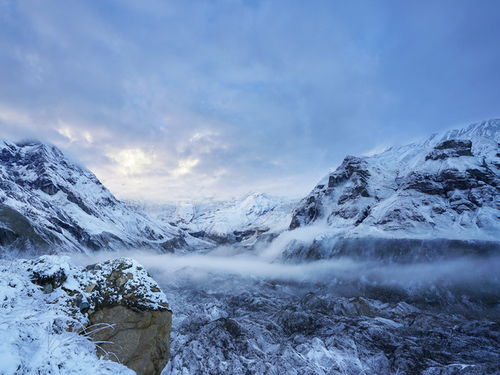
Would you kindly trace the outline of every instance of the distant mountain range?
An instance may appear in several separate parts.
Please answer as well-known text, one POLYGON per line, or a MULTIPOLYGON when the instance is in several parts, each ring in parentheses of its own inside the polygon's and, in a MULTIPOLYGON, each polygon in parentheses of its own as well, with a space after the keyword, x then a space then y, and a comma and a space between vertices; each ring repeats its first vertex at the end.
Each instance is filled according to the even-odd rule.
MULTIPOLYGON (((374 156, 364 157, 347 156, 336 170, 323 178, 301 202, 254 193, 234 200, 163 205, 118 201, 92 173, 67 159, 56 147, 36 142, 13 143, 0 140, 0 246, 41 251, 81 251, 105 249, 146 248, 169 251, 238 243, 250 246, 259 238, 267 236, 271 238, 287 230, 305 231, 308 227, 322 227, 321 238, 378 238, 423 240, 436 239, 498 241, 500 230, 499 167, 500 120, 491 120, 433 136, 424 141, 390 149, 374 156)), ((304 247, 291 246, 290 254, 306 251, 304 247)))
POLYGON ((130 204, 161 223, 170 224, 185 230, 193 236, 219 244, 242 243, 251 246, 257 238, 265 234, 270 235, 282 232, 288 228, 290 224, 292 211, 299 199, 290 199, 277 197, 262 193, 251 193, 241 197, 227 200, 209 200, 194 202, 186 202, 178 204, 147 204, 143 202, 130 202, 130 204))

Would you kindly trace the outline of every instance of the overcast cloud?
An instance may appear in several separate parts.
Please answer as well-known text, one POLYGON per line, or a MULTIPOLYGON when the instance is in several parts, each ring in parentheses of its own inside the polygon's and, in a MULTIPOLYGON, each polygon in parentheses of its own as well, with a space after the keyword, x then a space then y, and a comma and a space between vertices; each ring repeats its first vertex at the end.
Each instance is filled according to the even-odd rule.
POLYGON ((192 198, 236 196, 252 190, 282 195, 302 196, 347 154, 360 154, 395 143, 402 143, 448 128, 500 116, 500 2, 492 0, 414 1, 172 0, 168 1, 58 0, 0 0, 0 139, 38 138, 59 146, 74 159, 92 170, 118 197, 167 201, 192 198))

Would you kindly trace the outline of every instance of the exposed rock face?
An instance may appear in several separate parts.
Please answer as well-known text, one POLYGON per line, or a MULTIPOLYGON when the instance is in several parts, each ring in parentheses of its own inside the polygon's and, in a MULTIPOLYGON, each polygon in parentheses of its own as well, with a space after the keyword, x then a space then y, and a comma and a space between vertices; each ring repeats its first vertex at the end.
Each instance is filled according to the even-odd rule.
POLYGON ((136 310, 120 305, 110 307, 105 307, 97 310, 89 316, 90 324, 96 326, 113 322, 113 328, 100 331, 93 335, 93 340, 106 343, 100 344, 100 354, 113 353, 112 357, 116 356, 119 362, 134 370, 139 375, 151 375, 160 374, 169 359, 169 337, 172 321, 172 314, 168 311, 144 311, 136 310))
MULTIPOLYGON (((352 156, 347 156, 339 168, 328 176, 328 184, 321 183, 317 185, 307 198, 303 200, 295 210, 290 226, 290 230, 315 221, 328 213, 324 204, 324 197, 329 196, 333 196, 338 189, 342 191, 335 197, 338 206, 342 206, 346 203, 363 198, 369 198, 368 183, 370 175, 367 162, 360 158, 352 156)), ((356 217, 356 221, 362 222, 365 211, 370 206, 359 207, 347 206, 334 213, 346 219, 351 219, 356 217)))
POLYGON ((95 341, 108 342, 100 345, 103 353, 110 352, 122 363, 136 371, 138 375, 151 375, 160 374, 168 361, 169 355, 169 337, 172 320, 172 315, 164 296, 155 282, 150 279, 143 267, 128 259, 119 259, 93 265, 86 267, 87 277, 87 283, 86 290, 90 292, 89 298, 89 317, 90 325, 112 324, 114 328, 101 330, 92 336, 95 341))
POLYGON ((468 156, 473 156, 471 148, 472 148, 472 142, 469 140, 462 140, 451 139, 442 142, 435 146, 433 151, 432 151, 426 156, 426 160, 437 160, 449 158, 453 157, 468 156))
POLYGON ((0 246, 12 246, 17 248, 18 244, 22 246, 25 242, 44 248, 48 247, 47 240, 38 234, 27 218, 14 209, 6 205, 0 204, 0 221, 2 224, 0 227, 0 246))
POLYGON ((42 257, 35 261, 28 261, 28 267, 33 283, 41 286, 46 293, 52 293, 57 289, 65 292, 65 302, 74 316, 84 316, 87 321, 86 333, 99 344, 99 355, 103 355, 109 359, 119 362, 136 371, 138 375, 156 375, 161 373, 169 358, 170 332, 172 321, 172 314, 165 296, 156 283, 148 274, 141 265, 130 259, 122 258, 91 265, 81 270, 64 263, 54 263, 51 257, 42 257))
POLYGON ((302 200, 294 211, 289 229, 294 229, 313 224, 322 224, 350 236, 380 235, 401 238, 455 238, 485 240, 498 240, 500 209, 499 195, 500 173, 499 147, 500 135, 500 120, 492 120, 435 136, 423 142, 390 149, 380 154, 369 157, 356 157, 348 156, 338 168, 327 176, 302 200))
POLYGON ((190 236, 166 223, 160 225, 129 207, 114 197, 109 190, 104 187, 94 174, 70 161, 56 147, 36 142, 13 143, 0 140, 0 246, 42 253, 60 249, 79 251, 83 249, 98 250, 97 249, 150 248, 171 250, 186 243, 185 237, 190 238, 190 236))

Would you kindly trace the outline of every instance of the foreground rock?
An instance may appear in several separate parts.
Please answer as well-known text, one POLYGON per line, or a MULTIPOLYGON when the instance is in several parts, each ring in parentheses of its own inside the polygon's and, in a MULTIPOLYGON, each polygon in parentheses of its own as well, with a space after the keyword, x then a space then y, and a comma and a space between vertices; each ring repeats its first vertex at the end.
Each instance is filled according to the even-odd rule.
POLYGON ((98 355, 109 360, 118 362, 130 368, 140 375, 159 375, 169 359, 169 339, 172 319, 172 315, 165 296, 156 283, 141 265, 130 259, 122 258, 91 265, 83 269, 71 266, 59 257, 45 256, 33 261, 25 261, 25 265, 33 283, 40 286, 46 294, 58 294, 57 303, 64 305, 73 319, 83 325, 82 332, 98 344, 98 355))
POLYGON ((99 330, 92 338, 98 342, 110 342, 100 345, 102 353, 112 352, 118 360, 141 375, 160 374, 169 359, 169 338, 172 321, 172 315, 164 295, 142 267, 130 259, 118 259, 100 264, 90 265, 86 269, 88 277, 87 290, 92 290, 89 298, 93 308, 89 313, 90 327, 98 327, 104 324, 113 324, 113 329, 107 329, 99 330))

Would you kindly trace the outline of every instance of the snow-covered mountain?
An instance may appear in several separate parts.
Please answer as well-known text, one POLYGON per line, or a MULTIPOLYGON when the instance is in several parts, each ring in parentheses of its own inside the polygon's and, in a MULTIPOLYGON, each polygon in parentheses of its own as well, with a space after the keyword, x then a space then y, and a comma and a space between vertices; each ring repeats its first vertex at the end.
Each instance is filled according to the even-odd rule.
POLYGON ((275 234, 286 230, 290 223, 292 211, 298 201, 291 199, 276 197, 262 193, 251 193, 238 198, 227 200, 206 200, 206 201, 175 204, 155 205, 140 203, 132 203, 132 205, 139 208, 161 223, 169 223, 189 232, 192 236, 210 240, 216 243, 252 242, 259 236, 265 234, 275 234))
MULTIPOLYGON (((339 244, 337 240, 367 238, 399 240, 420 240, 414 243, 407 243, 408 247, 423 246, 421 241, 440 239, 455 240, 496 241, 500 240, 500 196, 499 192, 500 160, 499 146, 500 138, 500 120, 490 120, 432 136, 424 141, 389 149, 377 155, 364 157, 347 156, 337 169, 323 178, 294 210, 290 229, 303 228, 314 226, 325 228, 320 241, 315 237, 316 244, 328 241, 324 238, 336 239, 338 245, 354 251, 352 243, 339 244)), ((301 246, 300 252, 306 251, 306 246, 301 246)), ((385 241, 382 246, 389 247, 385 241)))
POLYGON ((101 183, 94 174, 70 161, 56 147, 37 142, 12 143, 0 140, 0 246, 8 246, 18 249, 32 249, 38 251, 60 250, 73 251, 105 249, 117 249, 133 247, 170 250, 176 247, 185 245, 185 239, 196 239, 186 237, 182 231, 167 224, 159 225, 154 221, 130 208, 118 200, 101 183))
POLYGON ((423 142, 392 148, 371 157, 361 157, 347 156, 339 167, 320 181, 308 196, 303 199, 294 211, 290 229, 320 223, 354 234, 384 234, 403 236, 485 239, 497 239, 500 232, 500 204, 498 187, 500 180, 500 156, 499 152, 500 132, 500 120, 491 120, 433 136, 423 142))

